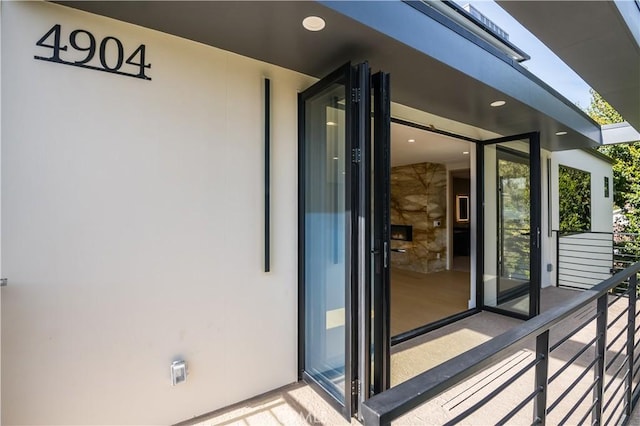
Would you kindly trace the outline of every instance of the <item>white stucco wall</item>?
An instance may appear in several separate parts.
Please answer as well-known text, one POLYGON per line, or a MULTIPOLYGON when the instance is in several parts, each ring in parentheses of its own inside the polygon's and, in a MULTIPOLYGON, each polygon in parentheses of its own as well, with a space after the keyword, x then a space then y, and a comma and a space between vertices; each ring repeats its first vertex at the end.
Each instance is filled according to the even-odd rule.
MULTIPOLYGON (((611 233, 613 229, 612 215, 613 207, 613 177, 612 164, 583 150, 570 150, 550 153, 551 165, 551 222, 552 230, 559 230, 559 206, 558 171, 559 165, 563 165, 591 173, 591 231, 598 233, 611 233), (604 181, 605 176, 609 178, 609 198, 605 197, 604 181)), ((556 285, 556 244, 555 235, 548 239, 548 244, 544 252, 546 263, 554 263, 554 272, 548 273, 550 284, 556 285)), ((603 234, 586 236, 592 238, 601 238, 611 242, 611 237, 603 234)), ((545 264, 543 258, 543 277, 545 264)), ((601 248, 606 252, 608 248, 601 248)))
MULTIPOLYGON (((550 219, 553 215, 552 211, 554 204, 553 198, 550 201, 551 189, 551 184, 549 162, 553 154, 552 152, 542 149, 541 152, 541 198, 542 202, 541 213, 541 270, 540 275, 542 288, 550 286, 555 282, 555 240, 552 232, 553 228, 550 219), (553 265, 550 272, 546 266, 550 264, 553 265)), ((557 209, 557 202, 555 202, 556 206, 557 209)))
POLYGON ((296 279, 297 227, 297 92, 313 83, 309 77, 197 43, 49 3, 6 2, 2 11, 2 267, 11 284, 2 290, 2 423, 6 424, 164 424, 178 422, 297 380, 297 283, 296 279), (126 55, 145 42, 152 82, 37 60, 33 56, 51 53, 35 44, 55 24, 61 24, 63 41, 73 29, 89 29, 99 40, 112 35, 122 40, 126 55), (272 273, 263 273, 263 77, 272 78, 272 273), (187 383, 171 387, 168 367, 174 359, 186 359, 190 372, 187 383))

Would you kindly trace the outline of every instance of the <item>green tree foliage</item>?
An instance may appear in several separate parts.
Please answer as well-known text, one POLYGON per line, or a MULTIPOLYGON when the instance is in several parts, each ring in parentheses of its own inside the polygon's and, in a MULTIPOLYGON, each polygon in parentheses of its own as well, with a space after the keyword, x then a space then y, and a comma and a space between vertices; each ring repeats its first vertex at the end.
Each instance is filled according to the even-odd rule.
POLYGON ((591 173, 561 165, 559 167, 559 199, 560 231, 565 232, 587 232, 591 230, 591 173))
POLYGON ((523 162, 516 161, 512 159, 498 159, 498 170, 500 186, 500 213, 499 231, 502 235, 499 239, 502 255, 502 265, 501 276, 519 279, 530 279, 529 260, 530 254, 530 192, 529 165, 523 162))
POLYGON ((595 121, 601 125, 620 123, 624 121, 621 115, 596 92, 590 88, 591 100, 590 106, 587 109, 587 114, 595 121))
MULTIPOLYGON (((614 205, 623 210, 629 223, 625 227, 624 232, 640 233, 640 142, 633 143, 603 146, 598 148, 599 151, 615 160, 613 168, 614 205)), ((587 110, 588 115, 601 125, 619 123, 624 121, 620 114, 596 92, 591 89, 591 103, 587 110)))
MULTIPOLYGON (((613 167, 614 205, 622 210, 625 219, 614 222, 614 232, 623 233, 614 235, 615 268, 620 269, 640 260, 640 239, 634 235, 640 233, 640 141, 632 143, 603 146, 598 148, 599 151, 615 160, 613 167)), ((620 123, 624 121, 620 114, 616 111, 596 92, 591 90, 591 103, 587 110, 588 115, 601 125, 620 123)))

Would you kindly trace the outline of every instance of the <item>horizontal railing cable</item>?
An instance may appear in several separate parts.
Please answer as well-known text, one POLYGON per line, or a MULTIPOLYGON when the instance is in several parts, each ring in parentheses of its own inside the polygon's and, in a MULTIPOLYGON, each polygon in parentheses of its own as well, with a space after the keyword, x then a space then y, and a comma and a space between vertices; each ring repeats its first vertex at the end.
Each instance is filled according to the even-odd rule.
MULTIPOLYGON (((568 420, 577 410, 588 395, 592 393, 595 387, 598 383, 597 380, 592 383, 577 401, 574 405, 562 419, 558 424, 561 425, 565 424, 568 420)), ((591 409, 593 407, 593 406, 589 408, 591 409)))
POLYGON ((586 344, 575 354, 559 369, 549 379, 549 383, 551 383, 561 374, 569 367, 572 365, 575 360, 576 360, 589 349, 593 346, 593 345, 598 339, 598 335, 587 344, 586 344))
MULTIPOLYGON (((548 408, 547 411, 549 413, 553 411, 560 403, 573 389, 573 387, 579 383, 593 367, 598 360, 598 358, 594 358, 591 363, 586 366, 581 373, 565 390, 548 408)), ((591 385, 595 386, 595 382, 591 385)))
POLYGON ((593 320, 597 319, 600 314, 596 313, 590 317, 579 325, 573 329, 564 337, 559 340, 553 345, 550 347, 549 351, 552 352, 568 340, 575 334, 590 324, 593 320))
POLYGON ((479 401, 469 408, 457 416, 452 420, 446 423, 447 426, 456 425, 474 412, 503 391, 503 390, 512 385, 514 381, 522 376, 540 362, 540 359, 535 359, 516 373, 514 375, 510 380, 503 383, 479 401))
POLYGON ((539 387, 525 398, 505 416, 496 423, 497 426, 501 426, 507 424, 508 421, 528 404, 539 394, 544 391, 544 387, 539 387))

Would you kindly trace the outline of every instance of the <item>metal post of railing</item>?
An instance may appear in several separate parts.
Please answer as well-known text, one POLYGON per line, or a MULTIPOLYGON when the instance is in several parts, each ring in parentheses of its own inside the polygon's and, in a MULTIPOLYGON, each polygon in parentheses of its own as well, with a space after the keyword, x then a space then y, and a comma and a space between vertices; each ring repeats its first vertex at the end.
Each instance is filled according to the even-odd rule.
POLYGON ((594 405, 593 408, 591 425, 601 425, 603 406, 603 395, 606 360, 605 361, 606 347, 606 340, 608 304, 608 293, 605 293, 597 299, 597 310, 596 333, 598 338, 596 342, 596 354, 597 361, 595 365, 595 377, 596 385, 593 392, 594 405))
POLYGON ((637 289, 637 274, 632 274, 629 279, 629 293, 628 297, 629 301, 628 318, 627 348, 628 366, 627 386, 626 395, 626 406, 625 415, 629 418, 633 409, 633 389, 634 357, 635 335, 635 328, 637 289))
POLYGON ((535 399, 534 408, 534 424, 541 425, 545 425, 546 421, 547 405, 548 370, 549 346, 549 330, 547 330, 536 337, 536 350, 537 356, 540 361, 535 368, 535 386, 538 393, 535 399))

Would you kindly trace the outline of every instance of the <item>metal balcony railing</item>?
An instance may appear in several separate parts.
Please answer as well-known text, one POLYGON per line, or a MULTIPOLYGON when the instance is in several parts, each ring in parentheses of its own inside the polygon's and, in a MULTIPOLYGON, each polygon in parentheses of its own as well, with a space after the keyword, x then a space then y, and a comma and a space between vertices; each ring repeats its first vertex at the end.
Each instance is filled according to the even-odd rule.
POLYGON ((364 425, 387 425, 399 418, 399 423, 484 424, 593 424, 604 425, 626 423, 638 399, 640 362, 638 346, 640 342, 639 307, 637 302, 639 262, 587 290, 575 293, 575 297, 450 360, 369 399, 363 406, 364 425), (459 394, 466 391, 471 397, 441 417, 433 418, 429 415, 440 408, 443 394, 459 394), (482 390, 474 385, 487 377, 486 371, 500 371, 482 390), (512 362, 514 354, 522 353, 523 347, 531 347, 529 355, 516 362, 512 362), (432 403, 435 409, 425 411, 432 403), (412 419, 419 412, 424 413, 412 419))

